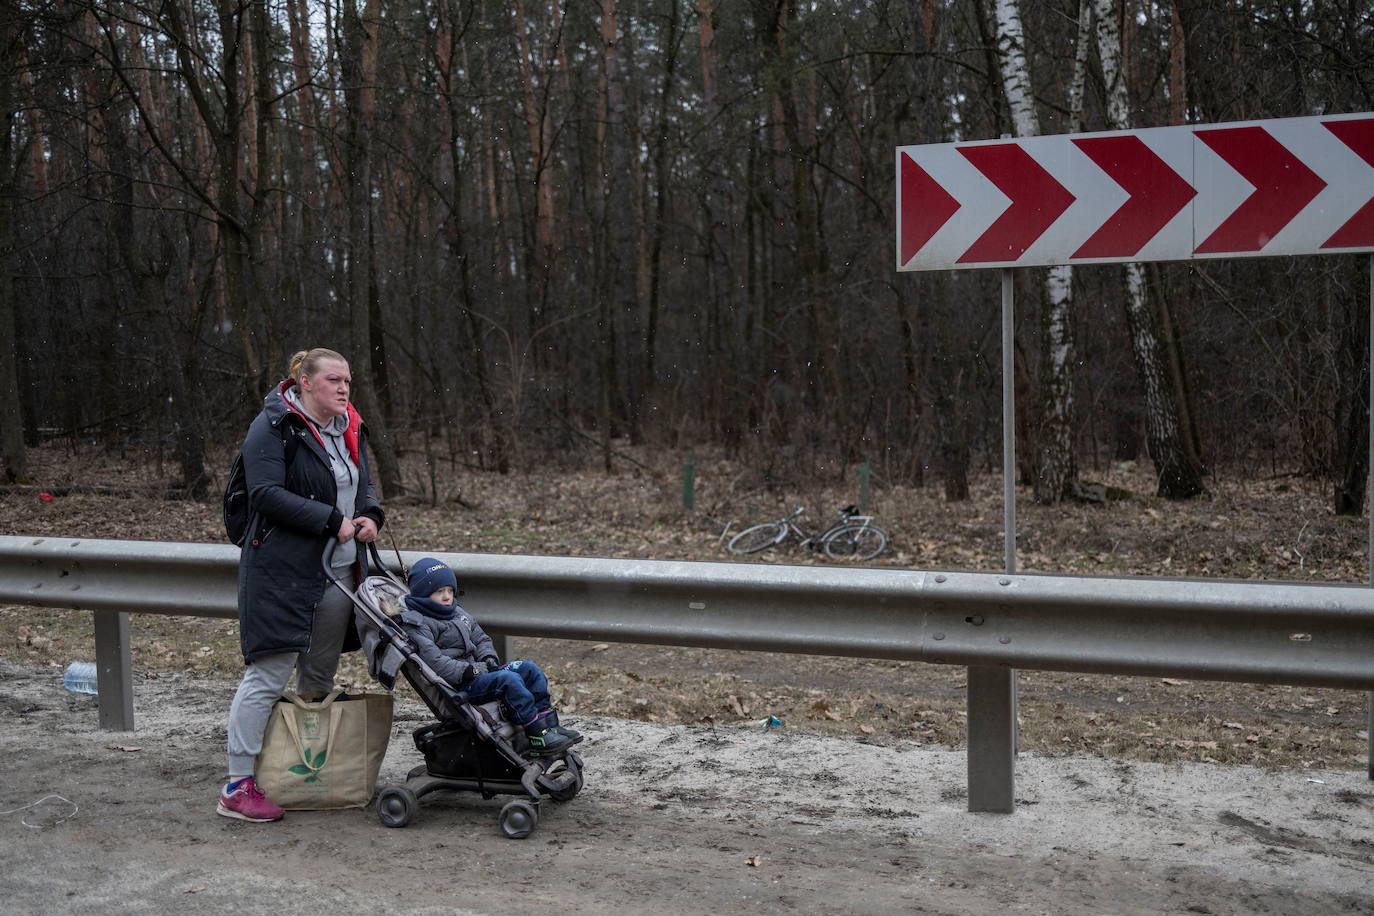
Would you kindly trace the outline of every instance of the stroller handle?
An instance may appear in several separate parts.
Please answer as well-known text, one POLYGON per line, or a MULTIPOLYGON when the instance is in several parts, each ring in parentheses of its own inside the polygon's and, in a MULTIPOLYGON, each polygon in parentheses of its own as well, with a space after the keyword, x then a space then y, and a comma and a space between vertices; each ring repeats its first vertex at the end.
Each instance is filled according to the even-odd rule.
MULTIPOLYGON (((327 581, 351 595, 351 589, 335 575, 332 558, 339 543, 336 539, 331 537, 327 541, 322 553, 321 562, 327 581)), ((404 581, 396 576, 382 559, 374 541, 364 544, 358 542, 359 549, 366 549, 368 567, 388 576, 405 585, 404 581)))

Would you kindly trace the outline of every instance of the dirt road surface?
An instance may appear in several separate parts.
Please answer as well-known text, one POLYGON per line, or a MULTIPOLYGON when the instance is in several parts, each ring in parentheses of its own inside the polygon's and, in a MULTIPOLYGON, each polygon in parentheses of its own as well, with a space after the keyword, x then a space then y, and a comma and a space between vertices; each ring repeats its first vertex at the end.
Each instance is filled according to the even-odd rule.
MULTIPOLYGON (((337 913, 1041 913, 1047 914, 1244 913, 1374 913, 1374 788, 1362 772, 1129 762, 1099 757, 1020 756, 1017 767, 1017 811, 1012 815, 968 814, 964 753, 907 742, 886 746, 758 727, 671 726, 602 717, 581 717, 588 781, 581 795, 564 805, 546 801, 538 829, 527 840, 505 840, 496 826, 502 799, 440 792, 425 798, 409 827, 388 830, 370 809, 291 813, 279 824, 255 825, 215 816, 214 798, 223 775, 224 716, 234 684, 175 674, 135 678, 136 732, 98 731, 95 698, 65 692, 57 667, 0 664, 0 910, 11 914, 337 913)), ((422 705, 401 701, 381 782, 397 781, 420 760, 408 732, 430 720, 422 705)))

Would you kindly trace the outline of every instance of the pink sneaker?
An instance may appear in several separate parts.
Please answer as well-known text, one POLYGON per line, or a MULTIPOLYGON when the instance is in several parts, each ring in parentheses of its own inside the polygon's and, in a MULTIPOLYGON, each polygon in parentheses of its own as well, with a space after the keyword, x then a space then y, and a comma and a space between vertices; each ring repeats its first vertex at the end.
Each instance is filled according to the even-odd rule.
POLYGON ((227 817, 241 819, 253 822, 270 822, 283 818, 284 810, 270 801, 260 792, 252 776, 242 780, 232 793, 227 791, 227 787, 222 791, 218 801, 217 813, 227 817))

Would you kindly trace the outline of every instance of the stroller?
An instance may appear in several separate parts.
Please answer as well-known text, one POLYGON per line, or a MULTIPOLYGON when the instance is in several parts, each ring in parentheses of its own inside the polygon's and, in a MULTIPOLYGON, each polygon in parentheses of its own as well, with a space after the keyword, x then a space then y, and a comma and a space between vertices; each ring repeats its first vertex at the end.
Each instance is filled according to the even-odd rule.
POLYGON ((408 595, 408 587, 383 564, 374 544, 369 544, 371 573, 354 592, 333 577, 327 549, 324 564, 329 581, 349 595, 355 608, 355 620, 370 674, 388 689, 393 689, 397 673, 401 673, 439 720, 413 731, 414 746, 423 754, 426 763, 411 770, 403 784, 383 786, 378 794, 375 807, 382 825, 401 828, 411 821, 420 797, 438 790, 475 791, 487 800, 501 793, 524 796, 506 803, 498 816, 502 834, 513 839, 526 838, 538 824, 542 795, 561 802, 573 799, 583 787, 582 760, 571 748, 547 757, 526 758, 529 746, 522 729, 515 727, 498 700, 478 705, 470 703, 466 694, 437 675, 417 654, 404 627, 386 612, 408 595))

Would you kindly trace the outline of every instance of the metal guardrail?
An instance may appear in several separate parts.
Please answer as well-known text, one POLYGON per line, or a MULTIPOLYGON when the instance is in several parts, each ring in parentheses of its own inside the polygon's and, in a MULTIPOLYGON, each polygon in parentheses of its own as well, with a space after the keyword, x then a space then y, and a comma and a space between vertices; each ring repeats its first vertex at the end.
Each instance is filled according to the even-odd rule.
MULTIPOLYGON (((974 573, 672 561, 435 553, 456 570, 467 593, 464 602, 491 630, 516 635, 925 661, 932 663, 1374 689, 1374 589, 1351 585, 974 573)), ((232 618, 236 615, 237 547, 205 544, 0 536, 0 601, 26 605, 232 618)), ((423 554, 402 553, 407 564, 423 554)))
MULTIPOLYGON (((492 632, 549 637, 966 664, 977 669, 1034 669, 1374 690, 1374 589, 1353 585, 1039 575, 530 556, 434 554, 457 570, 468 597, 463 601, 492 632)), ((235 617, 238 548, 211 544, 0 536, 0 602, 97 611, 97 663, 102 678, 109 678, 112 721, 127 707, 127 727, 133 726, 126 626, 99 612, 235 617)), ((106 725, 107 680, 101 679, 102 725, 106 725)), ((422 554, 402 553, 405 564, 422 554)))

